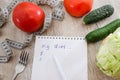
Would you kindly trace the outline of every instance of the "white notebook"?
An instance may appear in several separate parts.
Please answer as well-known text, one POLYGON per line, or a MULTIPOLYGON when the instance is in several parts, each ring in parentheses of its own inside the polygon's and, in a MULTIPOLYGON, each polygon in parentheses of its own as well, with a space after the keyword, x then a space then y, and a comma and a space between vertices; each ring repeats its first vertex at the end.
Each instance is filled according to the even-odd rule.
POLYGON ((83 37, 69 37, 51 36, 37 36, 36 39, 35 43, 34 56, 32 72, 32 75, 31 80, 88 80, 88 73, 87 52, 87 44, 83 37))

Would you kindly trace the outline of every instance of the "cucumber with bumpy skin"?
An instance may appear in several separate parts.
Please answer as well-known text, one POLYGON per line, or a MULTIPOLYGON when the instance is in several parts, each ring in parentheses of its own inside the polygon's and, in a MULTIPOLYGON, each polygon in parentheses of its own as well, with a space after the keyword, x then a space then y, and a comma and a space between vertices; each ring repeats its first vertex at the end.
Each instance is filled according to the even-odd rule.
POLYGON ((84 24, 89 24, 97 22, 108 17, 112 15, 114 11, 114 8, 110 5, 105 5, 101 7, 92 11, 87 15, 85 16, 83 20, 84 24))
POLYGON ((111 33, 113 33, 119 26, 120 28, 120 19, 117 19, 108 24, 103 27, 97 29, 87 34, 85 38, 86 38, 87 42, 96 42, 100 40, 101 40, 106 37, 111 33))

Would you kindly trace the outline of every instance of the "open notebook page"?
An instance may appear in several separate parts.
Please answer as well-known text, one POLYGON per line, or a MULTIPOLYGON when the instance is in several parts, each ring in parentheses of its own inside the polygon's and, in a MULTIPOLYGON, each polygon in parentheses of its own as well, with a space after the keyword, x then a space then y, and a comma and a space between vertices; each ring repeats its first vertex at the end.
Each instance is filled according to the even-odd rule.
POLYGON ((34 58, 32 72, 32 79, 30 80, 88 80, 88 75, 87 66, 88 68, 87 59, 87 44, 83 37, 68 37, 50 36, 37 36, 36 39, 35 45, 34 58))

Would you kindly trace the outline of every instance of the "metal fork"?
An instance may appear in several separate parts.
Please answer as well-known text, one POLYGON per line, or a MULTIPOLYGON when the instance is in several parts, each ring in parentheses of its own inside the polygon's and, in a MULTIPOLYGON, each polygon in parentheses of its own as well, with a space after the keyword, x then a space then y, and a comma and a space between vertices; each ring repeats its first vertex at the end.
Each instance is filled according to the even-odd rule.
POLYGON ((17 65, 16 64, 15 73, 12 79, 13 80, 15 80, 18 74, 22 73, 24 70, 26 65, 27 65, 29 53, 25 51, 22 51, 17 65))

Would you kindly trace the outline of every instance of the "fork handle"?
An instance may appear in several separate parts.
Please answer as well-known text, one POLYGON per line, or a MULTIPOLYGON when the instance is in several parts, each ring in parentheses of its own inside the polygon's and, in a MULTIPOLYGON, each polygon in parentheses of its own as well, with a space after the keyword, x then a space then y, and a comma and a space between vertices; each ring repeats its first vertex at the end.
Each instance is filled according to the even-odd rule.
POLYGON ((15 80, 18 74, 19 73, 15 73, 12 79, 13 80, 15 80))

